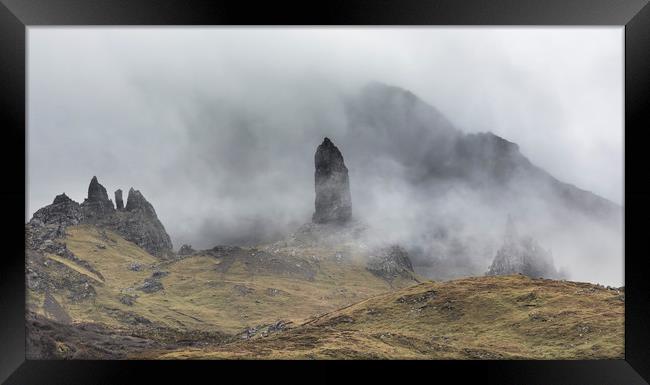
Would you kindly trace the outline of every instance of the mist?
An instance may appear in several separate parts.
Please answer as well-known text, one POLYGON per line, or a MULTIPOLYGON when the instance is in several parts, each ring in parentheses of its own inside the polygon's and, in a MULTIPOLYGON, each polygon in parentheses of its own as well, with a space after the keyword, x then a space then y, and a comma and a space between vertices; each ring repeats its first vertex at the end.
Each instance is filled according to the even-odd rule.
POLYGON ((570 279, 616 285, 623 284, 622 222, 610 227, 564 210, 527 192, 538 189, 531 180, 519 180, 508 195, 490 185, 478 190, 464 184, 434 179, 422 184, 413 167, 431 156, 426 138, 429 123, 447 133, 445 139, 460 133, 492 132, 518 145, 522 155, 557 178, 622 205, 623 181, 623 64, 622 28, 274 28, 33 28, 28 29, 28 217, 62 191, 82 202, 91 176, 96 175, 109 192, 134 186, 152 203, 177 248, 186 242, 200 249, 222 244, 250 245, 279 239, 310 220, 314 207, 314 151, 326 135, 340 148, 349 170, 354 218, 371 224, 371 240, 407 244, 418 270, 430 278, 443 279, 484 273, 501 243, 507 214, 514 215, 521 232, 531 234, 546 248, 551 249, 555 263, 570 279), (372 81, 407 90, 434 109, 417 106, 413 133, 398 136, 400 116, 386 116, 362 102, 372 81))

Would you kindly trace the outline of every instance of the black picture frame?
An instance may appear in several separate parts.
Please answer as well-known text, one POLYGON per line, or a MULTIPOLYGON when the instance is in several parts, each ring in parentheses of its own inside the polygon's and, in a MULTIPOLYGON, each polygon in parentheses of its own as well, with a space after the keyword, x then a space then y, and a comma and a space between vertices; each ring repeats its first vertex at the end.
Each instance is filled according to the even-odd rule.
POLYGON ((0 189, 0 203, 2 218, 0 269, 0 380, 10 384, 94 384, 172 382, 192 383, 191 379, 200 374, 212 382, 233 381, 226 378, 235 375, 239 383, 256 375, 285 382, 338 381, 351 378, 343 370, 354 370, 367 382, 379 379, 404 383, 418 376, 435 382, 456 383, 474 379, 482 382, 504 384, 646 384, 650 379, 650 272, 644 263, 648 256, 646 225, 650 212, 650 181, 645 169, 646 145, 644 132, 650 128, 650 7, 647 0, 544 0, 382 1, 338 0, 292 3, 287 2, 132 0, 0 0, 0 102, 2 183, 0 189), (334 362, 130 361, 25 361, 25 287, 24 226, 26 194, 26 104, 26 28, 32 26, 57 25, 256 25, 486 25, 625 26, 625 359, 594 361, 518 361, 334 362))

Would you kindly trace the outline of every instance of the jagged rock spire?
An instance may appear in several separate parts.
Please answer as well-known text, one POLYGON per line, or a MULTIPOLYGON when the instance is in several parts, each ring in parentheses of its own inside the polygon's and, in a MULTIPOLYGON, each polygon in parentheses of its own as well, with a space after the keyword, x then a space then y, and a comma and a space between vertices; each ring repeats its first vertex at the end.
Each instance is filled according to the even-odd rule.
POLYGON ((130 226, 124 227, 123 232, 127 239, 131 240, 152 254, 158 256, 162 256, 172 250, 173 246, 171 240, 164 227, 158 218, 153 207, 139 191, 132 188, 130 188, 125 209, 130 215, 131 220, 137 222, 138 226, 130 226))
POLYGON ((107 201, 109 200, 108 196, 107 191, 104 186, 99 183, 97 177, 93 176, 89 185, 88 190, 88 195, 87 200, 92 202, 103 201, 107 201))
POLYGON ((338 148, 326 137, 318 147, 315 156, 315 190, 316 194, 315 203, 315 211, 312 218, 313 223, 344 223, 350 220, 352 214, 348 172, 342 155, 338 148))
POLYGON ((124 208, 123 198, 122 191, 123 190, 119 189, 115 191, 115 199, 116 209, 119 210, 123 210, 124 208))
POLYGON ((88 196, 81 205, 85 216, 87 219, 98 218, 102 218, 112 213, 115 209, 112 201, 108 197, 107 191, 104 186, 99 183, 97 177, 93 176, 88 188, 88 196))
POLYGON ((144 197, 139 190, 136 190, 131 187, 128 194, 126 208, 125 206, 126 211, 133 211, 137 210, 141 211, 149 216, 157 217, 155 211, 153 207, 144 197))

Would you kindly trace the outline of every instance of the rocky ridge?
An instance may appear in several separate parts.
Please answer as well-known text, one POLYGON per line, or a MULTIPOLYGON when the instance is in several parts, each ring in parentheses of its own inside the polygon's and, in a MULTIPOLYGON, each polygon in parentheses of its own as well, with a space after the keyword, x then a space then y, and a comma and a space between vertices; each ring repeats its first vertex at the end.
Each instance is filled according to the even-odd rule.
MULTIPOLYGON (((123 207, 121 190, 116 191, 117 210, 109 198, 105 187, 100 184, 95 175, 91 180, 88 190, 88 197, 80 204, 72 200, 64 193, 56 197, 51 205, 46 206, 36 211, 26 226, 27 240, 27 246, 35 250, 42 249, 46 241, 54 242, 54 240, 65 238, 65 227, 89 223, 115 231, 126 239, 138 245, 151 254, 161 258, 171 256, 173 246, 171 240, 164 227, 158 218, 153 207, 139 191, 131 188, 127 199, 126 207, 123 207)), ((66 254, 64 250, 60 253, 66 254)))

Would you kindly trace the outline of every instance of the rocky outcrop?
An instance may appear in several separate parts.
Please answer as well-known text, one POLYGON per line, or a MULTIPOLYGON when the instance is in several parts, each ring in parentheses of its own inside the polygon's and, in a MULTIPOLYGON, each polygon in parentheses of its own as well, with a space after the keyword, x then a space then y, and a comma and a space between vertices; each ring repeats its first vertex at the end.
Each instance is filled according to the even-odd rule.
POLYGON ((193 249, 191 245, 187 244, 183 244, 180 248, 177 254, 180 256, 186 256, 194 254, 196 251, 197 250, 193 249))
POLYGON ((126 239, 133 242, 147 251, 151 254, 159 257, 163 257, 171 253, 173 246, 171 240, 164 227, 158 218, 156 213, 153 207, 139 191, 131 188, 127 198, 127 203, 124 211, 119 211, 114 215, 107 218, 104 223, 126 239))
POLYGON ((400 276, 409 278, 413 276, 413 267, 408 254, 405 249, 398 245, 393 245, 381 248, 377 250, 370 256, 367 264, 367 268, 371 273, 388 280, 392 280, 400 276))
POLYGON ((128 195, 126 208, 123 204, 121 190, 116 190, 115 195, 118 210, 116 210, 108 196, 106 189, 98 181, 97 177, 93 177, 88 188, 88 196, 81 205, 72 200, 64 194, 58 195, 52 204, 37 210, 26 227, 26 246, 34 250, 42 250, 46 241, 52 241, 65 237, 65 227, 86 223, 113 230, 125 238, 141 247, 154 256, 163 257, 173 254, 171 240, 164 227, 159 220, 153 207, 140 192, 131 188, 128 195))
POLYGON ((81 207, 78 203, 69 198, 65 193, 56 196, 52 204, 44 207, 36 211, 30 221, 31 224, 36 225, 54 225, 71 226, 76 225, 83 221, 84 217, 81 207))
POLYGON ((318 148, 315 154, 315 190, 316 194, 315 205, 315 211, 312 218, 313 223, 344 223, 350 220, 352 215, 351 198, 349 184, 348 170, 344 162, 343 156, 337 147, 326 137, 318 148))
POLYGON ((153 207, 144 197, 139 191, 132 188, 130 188, 127 199, 127 203, 125 207, 126 211, 135 212, 140 212, 149 217, 153 217, 157 218, 155 211, 153 207))
POLYGON ((301 226, 294 232, 281 242, 291 247, 317 247, 334 248, 341 244, 350 243, 361 244, 367 241, 367 235, 368 227, 365 223, 353 219, 344 224, 334 223, 326 223, 322 224, 316 223, 307 223, 301 226))
POLYGON ((115 191, 115 199, 116 209, 118 210, 122 210, 124 209, 123 196, 122 191, 123 190, 119 189, 115 191))
POLYGON ((522 274, 532 278, 547 278, 558 279, 562 278, 554 266, 551 254, 545 250, 530 236, 519 236, 515 227, 513 220, 510 216, 507 222, 505 235, 503 245, 499 248, 493 261, 486 274, 492 276, 499 275, 522 274))
POLYGON ((35 212, 32 218, 25 226, 25 245, 27 249, 45 253, 55 254, 67 258, 71 257, 72 253, 67 250, 66 245, 55 241, 58 239, 64 238, 66 234, 66 227, 81 224, 84 220, 84 215, 80 205, 64 193, 55 197, 52 204, 44 207, 35 212))
POLYGON ((105 187, 100 184, 96 176, 93 177, 88 188, 88 196, 81 205, 86 220, 99 219, 111 214, 115 211, 113 203, 108 197, 105 187))

